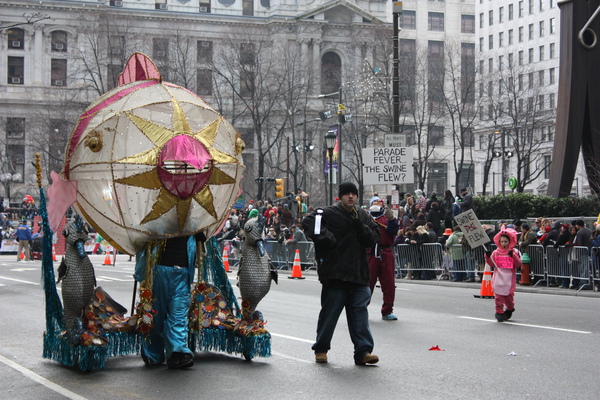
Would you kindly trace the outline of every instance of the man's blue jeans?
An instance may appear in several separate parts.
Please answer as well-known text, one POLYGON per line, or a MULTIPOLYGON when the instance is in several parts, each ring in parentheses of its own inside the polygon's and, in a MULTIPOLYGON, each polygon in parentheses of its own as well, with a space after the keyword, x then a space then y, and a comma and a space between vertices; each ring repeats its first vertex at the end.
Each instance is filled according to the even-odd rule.
POLYGON ((351 339, 354 345, 354 358, 355 362, 360 362, 365 354, 372 352, 374 344, 373 338, 369 327, 367 306, 370 300, 371 294, 369 286, 355 285, 346 287, 335 285, 325 284, 322 287, 321 298, 321 310, 319 316, 317 330, 317 339, 312 348, 316 353, 326 353, 331 347, 331 342, 337 322, 342 311, 345 307, 348 326, 351 339))

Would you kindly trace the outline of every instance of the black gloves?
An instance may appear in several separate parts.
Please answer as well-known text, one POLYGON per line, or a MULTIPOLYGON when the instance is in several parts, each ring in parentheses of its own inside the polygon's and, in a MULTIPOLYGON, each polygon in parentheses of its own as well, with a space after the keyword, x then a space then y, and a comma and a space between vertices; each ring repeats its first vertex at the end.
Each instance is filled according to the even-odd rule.
POLYGON ((360 219, 358 218, 351 218, 351 223, 355 230, 362 231, 364 226, 364 225, 360 219))
POLYGON ((513 256, 513 250, 509 250, 508 255, 508 256, 512 258, 513 256))

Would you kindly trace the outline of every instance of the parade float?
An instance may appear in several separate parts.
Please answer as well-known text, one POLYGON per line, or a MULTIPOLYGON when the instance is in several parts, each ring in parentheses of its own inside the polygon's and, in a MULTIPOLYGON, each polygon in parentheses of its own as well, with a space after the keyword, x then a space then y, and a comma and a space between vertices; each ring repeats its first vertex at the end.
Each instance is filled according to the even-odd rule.
MULTIPOLYGON (((52 185, 47 189, 48 201, 41 183, 41 169, 38 162, 38 180, 44 237, 42 267, 46 306, 46 330, 44 334, 44 357, 86 371, 104 368, 107 357, 139 353, 141 342, 153 327, 152 273, 135 289, 137 302, 130 315, 101 288, 96 287, 93 274, 89 272, 89 259, 79 251, 81 240, 67 241, 67 255, 62 263, 62 286, 64 307, 58 295, 53 264, 51 239, 60 221, 70 207, 120 252, 135 256, 148 242, 203 233, 207 239, 203 246, 198 246, 196 280, 193 284, 189 321, 189 345, 192 350, 211 350, 242 354, 247 359, 270 356, 270 335, 261 319, 254 321, 244 317, 226 273, 214 235, 222 228, 238 195, 244 166, 242 161, 243 141, 232 125, 198 96, 185 88, 163 81, 156 67, 148 57, 140 53, 133 53, 119 78, 119 86, 94 101, 80 117, 66 146, 63 169, 60 174, 52 173, 52 185)), ((85 235, 84 226, 77 218, 61 233, 72 236, 85 235)))

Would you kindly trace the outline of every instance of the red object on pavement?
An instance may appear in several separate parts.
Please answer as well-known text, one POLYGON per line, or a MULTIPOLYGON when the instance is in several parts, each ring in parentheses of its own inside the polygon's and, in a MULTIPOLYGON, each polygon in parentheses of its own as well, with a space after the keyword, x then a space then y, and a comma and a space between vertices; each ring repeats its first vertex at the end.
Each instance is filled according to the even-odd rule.
POLYGON ((438 345, 432 347, 428 350, 431 351, 445 351, 445 350, 440 349, 438 345))

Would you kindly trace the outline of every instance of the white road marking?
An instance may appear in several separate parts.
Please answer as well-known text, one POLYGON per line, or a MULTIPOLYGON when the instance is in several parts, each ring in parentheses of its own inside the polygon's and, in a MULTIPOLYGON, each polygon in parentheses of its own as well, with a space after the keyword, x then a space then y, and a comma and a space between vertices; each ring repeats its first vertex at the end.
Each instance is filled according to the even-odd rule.
POLYGON ((18 272, 31 271, 36 271, 40 269, 38 268, 12 268, 14 269, 10 269, 10 271, 18 272))
POLYGON ((305 363, 313 364, 314 362, 315 361, 310 361, 305 359, 301 359, 296 357, 291 356, 281 353, 273 351, 272 350, 271 354, 276 356, 291 360, 300 362, 305 363))
POLYGON ((279 337, 287 339, 294 340, 306 343, 313 344, 314 342, 314 340, 309 340, 287 335, 272 333, 271 331, 271 336, 279 337))
POLYGON ((132 279, 122 279, 105 276, 98 276, 97 279, 99 281, 116 281, 125 282, 132 281, 132 279))
POLYGON ((54 383, 30 370, 0 355, 0 362, 20 372, 25 376, 33 381, 38 383, 66 397, 70 399, 77 400, 86 400, 88 399, 54 383))
MULTIPOLYGON (((544 329, 561 331, 568 332, 586 334, 590 334, 593 332, 560 328, 547 326, 534 325, 530 324, 525 324, 508 321, 502 323, 513 325, 530 327, 544 329)), ((481 321, 492 322, 496 323, 497 321, 495 320, 479 318, 464 316, 459 316, 459 318, 475 320, 481 321)))
POLYGON ((29 284, 34 285, 41 285, 38 283, 32 282, 16 279, 8 277, 0 276, 0 280, 1 279, 18 282, 21 283, 29 284))

